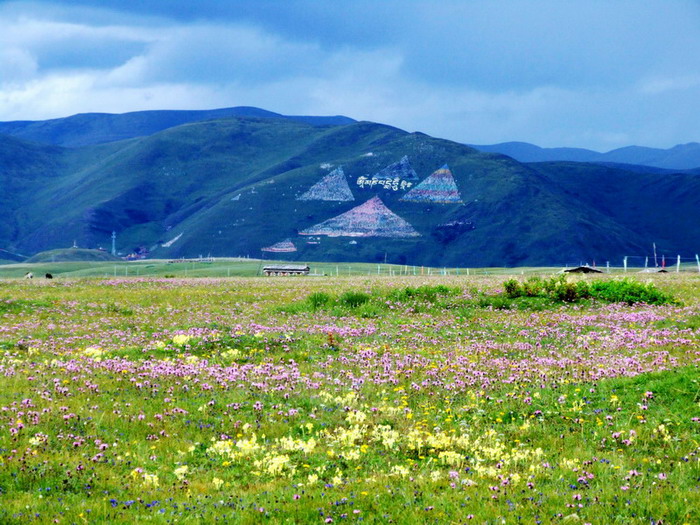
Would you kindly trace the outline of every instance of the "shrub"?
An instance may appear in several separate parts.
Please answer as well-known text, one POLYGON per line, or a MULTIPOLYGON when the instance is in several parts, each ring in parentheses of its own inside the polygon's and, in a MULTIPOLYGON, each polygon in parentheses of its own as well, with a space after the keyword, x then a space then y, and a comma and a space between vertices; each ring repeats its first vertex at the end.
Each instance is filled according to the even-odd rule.
POLYGON ((412 287, 407 287, 400 289, 396 289, 389 291, 387 295, 387 299, 397 302, 403 303, 408 301, 416 297, 418 293, 417 289, 412 287))
POLYGON ((483 296, 479 298, 478 303, 479 307, 484 308, 491 308, 499 310, 507 310, 512 308, 512 301, 505 297, 496 295, 497 296, 483 296))
POLYGON ((577 291, 577 284, 564 281, 559 284, 553 291, 552 298, 558 301, 567 302, 575 302, 579 297, 577 291))
POLYGON ((542 279, 538 277, 531 277, 523 283, 522 288, 524 295, 528 297, 536 297, 544 294, 545 290, 543 284, 542 279))
POLYGON ((590 287, 590 296, 596 299, 607 302, 623 302, 630 305, 638 303, 642 303, 658 305, 665 304, 674 304, 677 302, 672 296, 661 291, 652 283, 642 283, 628 279, 619 279, 621 280, 603 281, 597 281, 592 283, 590 287))
POLYGON ((577 296, 581 299, 587 299, 591 297, 591 293, 589 284, 585 281, 578 281, 576 284, 577 296))
POLYGON ((370 295, 366 293, 357 291, 345 291, 339 298, 339 303, 343 306, 350 308, 356 308, 370 301, 370 295))
POLYGON ((444 285, 428 286, 430 285, 424 285, 417 288, 407 287, 401 289, 391 290, 387 295, 387 299, 399 302, 407 302, 411 300, 421 300, 433 303, 441 296, 455 295, 461 291, 459 288, 451 288, 444 285))
POLYGON ((382 316, 382 309, 377 305, 369 303, 365 303, 360 306, 356 311, 357 315, 362 318, 376 318, 382 316))
POLYGON ((515 279, 509 279, 503 283, 505 295, 510 298, 516 298, 522 296, 522 291, 519 282, 515 279))
POLYGON ((331 301, 331 296, 324 292, 314 292, 307 299, 312 309, 312 310, 316 310, 325 306, 331 301))
MULTIPOLYGON (((544 280, 537 278, 531 278, 521 284, 513 278, 503 283, 505 298, 543 298, 555 302, 562 302, 573 303, 581 300, 592 299, 610 303, 621 302, 629 304, 641 303, 654 304, 676 304, 675 298, 659 290, 651 283, 641 283, 630 279, 607 280, 597 280, 590 283, 586 281, 569 282, 564 275, 544 280)), ((521 303, 525 305, 529 303, 521 303)))

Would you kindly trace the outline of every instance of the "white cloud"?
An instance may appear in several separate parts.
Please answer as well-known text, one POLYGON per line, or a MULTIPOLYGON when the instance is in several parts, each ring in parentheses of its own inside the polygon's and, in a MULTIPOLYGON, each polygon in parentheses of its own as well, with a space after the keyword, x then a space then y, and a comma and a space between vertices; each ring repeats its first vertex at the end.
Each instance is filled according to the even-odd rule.
POLYGON ((237 81, 246 81, 254 84, 262 81, 304 75, 314 71, 326 58, 315 45, 287 41, 261 31, 257 27, 205 25, 175 26, 159 31, 158 35, 143 53, 133 57, 120 67, 112 71, 108 79, 120 82, 178 82, 182 81, 199 83, 237 81))
POLYGON ((388 0, 380 6, 358 0, 349 16, 335 4, 313 4, 313 9, 303 11, 304 1, 284 10, 285 18, 269 10, 241 5, 242 18, 231 7, 224 18, 216 18, 216 3, 202 3, 198 21, 181 15, 192 8, 178 2, 179 16, 170 19, 102 9, 21 2, 0 5, 0 120, 53 118, 88 111, 122 112, 146 109, 198 109, 249 104, 285 114, 344 114, 472 144, 522 140, 546 146, 579 146, 602 150, 632 143, 665 146, 700 138, 700 124, 690 117, 700 111, 700 12, 696 3, 651 1, 642 5, 635 1, 571 3, 545 0, 534 10, 531 2, 401 2, 388 0))
POLYGON ((641 93, 651 95, 658 95, 670 92, 699 88, 700 86, 700 74, 685 75, 669 77, 657 77, 644 79, 640 82, 639 89, 641 93))
POLYGON ((38 69, 38 65, 34 56, 28 50, 14 47, 5 47, 0 50, 0 86, 11 86, 19 84, 35 76, 38 69))

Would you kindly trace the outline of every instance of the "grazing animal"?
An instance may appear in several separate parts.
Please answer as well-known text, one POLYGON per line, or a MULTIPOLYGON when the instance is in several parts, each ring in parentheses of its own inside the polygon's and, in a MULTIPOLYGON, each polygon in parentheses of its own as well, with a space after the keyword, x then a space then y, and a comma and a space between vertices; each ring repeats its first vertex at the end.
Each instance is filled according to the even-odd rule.
POLYGON ((53 275, 50 273, 46 273, 45 276, 46 279, 53 279, 53 275))
POLYGON ((27 272, 24 277, 24 279, 32 279, 33 277, 33 273, 31 272, 27 272))

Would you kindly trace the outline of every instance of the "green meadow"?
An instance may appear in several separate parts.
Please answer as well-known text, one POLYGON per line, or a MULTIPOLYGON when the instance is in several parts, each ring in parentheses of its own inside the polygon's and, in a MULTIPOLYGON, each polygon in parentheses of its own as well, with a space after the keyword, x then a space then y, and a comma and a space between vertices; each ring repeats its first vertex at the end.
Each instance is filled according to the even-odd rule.
POLYGON ((376 264, 311 264, 311 277, 259 277, 261 260, 219 259, 209 262, 189 261, 87 262, 0 265, 0 523, 581 523, 699 523, 700 515, 700 274, 692 273, 564 276, 540 269, 442 269, 376 264), (35 279, 20 278, 31 270, 35 279))
MULTIPOLYGON (((189 277, 249 277, 262 275, 262 268, 267 265, 284 264, 306 264, 302 262, 294 262, 238 258, 221 258, 205 259, 195 258, 191 259, 123 261, 66 261, 52 262, 48 260, 36 263, 12 263, 0 264, 0 279, 20 278, 30 271, 37 278, 42 278, 47 272, 56 277, 66 278, 150 277, 184 278, 189 277)), ((553 273, 561 268, 519 268, 515 270, 511 268, 436 268, 424 266, 375 263, 331 263, 315 262, 309 264, 312 277, 353 276, 429 276, 448 275, 459 276, 530 274, 553 273)))

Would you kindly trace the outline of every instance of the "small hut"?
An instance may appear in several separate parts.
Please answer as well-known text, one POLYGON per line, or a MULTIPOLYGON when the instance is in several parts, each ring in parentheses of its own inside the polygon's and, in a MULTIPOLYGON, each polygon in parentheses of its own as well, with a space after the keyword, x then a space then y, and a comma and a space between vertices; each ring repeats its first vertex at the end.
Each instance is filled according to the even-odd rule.
POLYGON ((310 271, 310 267, 307 265, 267 265, 269 266, 264 266, 262 271, 264 276, 283 276, 304 275, 308 275, 310 271))
POLYGON ((586 265, 584 266, 579 266, 577 267, 564 270, 565 273, 582 273, 586 274, 591 273, 603 273, 602 271, 596 268, 586 265))

